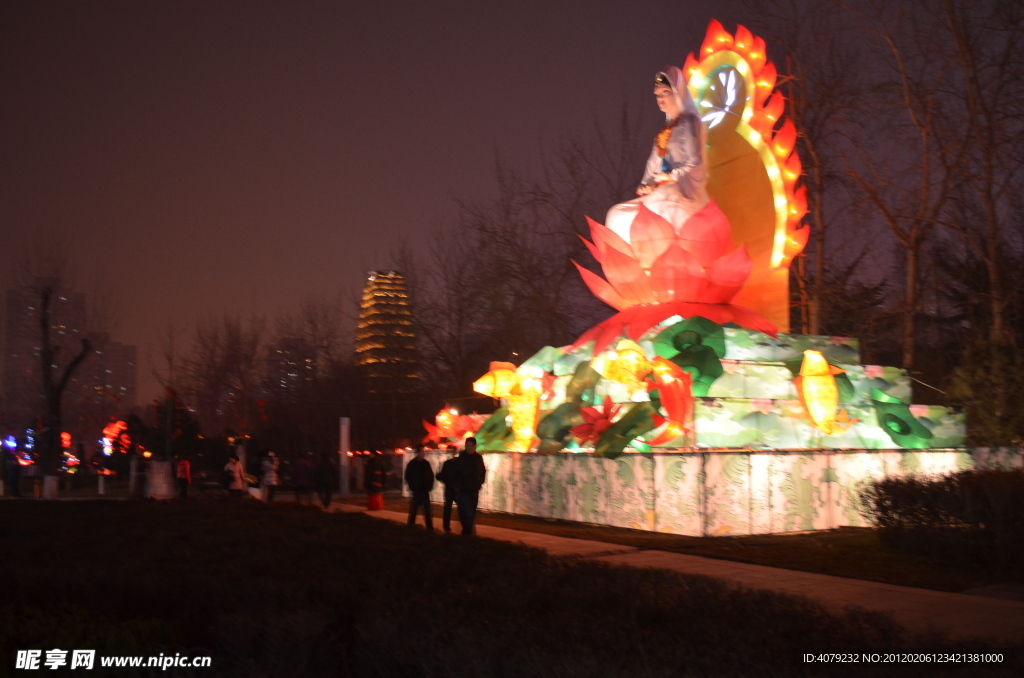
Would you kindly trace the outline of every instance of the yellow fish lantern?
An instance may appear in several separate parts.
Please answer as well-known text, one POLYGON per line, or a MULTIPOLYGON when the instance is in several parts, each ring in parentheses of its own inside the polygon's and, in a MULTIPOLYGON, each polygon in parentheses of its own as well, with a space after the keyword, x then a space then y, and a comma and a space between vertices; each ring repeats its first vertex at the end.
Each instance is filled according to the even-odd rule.
POLYGON ((475 391, 493 398, 504 398, 509 411, 508 415, 514 438, 512 446, 513 451, 528 452, 534 440, 539 408, 540 397, 543 390, 542 381, 518 370, 514 364, 505 362, 491 362, 490 371, 472 385, 475 391))
POLYGON ((538 416, 542 384, 540 380, 519 373, 519 383, 512 388, 507 400, 510 423, 514 439, 512 446, 513 451, 522 452, 528 452, 533 444, 538 416))
POLYGON ((595 357, 592 363, 592 367, 605 378, 625 384, 633 391, 638 389, 643 385, 643 380, 654 368, 641 347, 635 342, 629 339, 622 339, 617 344, 614 350, 605 351, 595 357))
POLYGON ((520 376, 515 365, 511 363, 494 361, 490 363, 490 371, 472 384, 474 391, 493 398, 507 398, 520 381, 520 376))
POLYGON ((837 434, 845 430, 856 420, 850 421, 844 411, 837 416, 837 408, 839 400, 839 388, 834 375, 841 374, 845 371, 830 365, 820 351, 805 350, 799 376, 794 378, 794 383, 801 402, 815 426, 827 435, 837 434))

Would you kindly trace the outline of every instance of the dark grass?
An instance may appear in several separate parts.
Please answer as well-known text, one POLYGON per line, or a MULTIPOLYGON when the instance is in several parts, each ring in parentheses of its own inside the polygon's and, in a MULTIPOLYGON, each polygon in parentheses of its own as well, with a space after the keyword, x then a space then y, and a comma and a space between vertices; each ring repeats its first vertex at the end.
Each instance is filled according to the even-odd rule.
MULTIPOLYGON (((982 644, 911 634, 883 616, 864 612, 832 614, 803 598, 739 590, 707 578, 552 557, 541 551, 487 539, 437 535, 357 514, 327 514, 311 507, 240 500, 0 502, 0 535, 6 575, 0 607, 1 671, 12 672, 16 649, 98 649, 101 654, 210 654, 214 668, 155 674, 210 676, 719 676, 844 675, 833 668, 803 665, 802 651, 910 647, 978 649, 982 644)), ((871 670, 870 675, 945 675, 934 666, 871 670)), ((108 675, 151 675, 121 668, 108 675)), ((80 675, 104 675, 100 668, 80 675)))
MULTIPOLYGON (((1009 582, 1024 583, 1024 571, 996 571, 971 561, 956 561, 887 547, 879 538, 877 529, 848 527, 811 532, 727 537, 692 537, 502 513, 481 511, 477 520, 481 524, 603 542, 776 567, 941 591, 958 592, 977 587, 1009 582)), ((387 510, 403 512, 408 511, 408 500, 394 494, 384 496, 387 510)), ((345 499, 347 503, 365 506, 365 496, 345 499)), ((441 505, 433 504, 434 517, 440 516, 441 505)))

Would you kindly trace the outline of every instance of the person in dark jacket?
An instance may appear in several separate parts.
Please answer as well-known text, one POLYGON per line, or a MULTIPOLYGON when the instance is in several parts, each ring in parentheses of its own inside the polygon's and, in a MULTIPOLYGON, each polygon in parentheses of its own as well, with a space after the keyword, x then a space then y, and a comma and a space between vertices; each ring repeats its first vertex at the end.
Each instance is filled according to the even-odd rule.
POLYGON ((408 518, 408 526, 414 526, 419 506, 423 506, 426 529, 433 532, 430 499, 429 494, 434 485, 434 474, 429 462, 425 459, 423 445, 417 445, 415 458, 408 463, 405 472, 405 480, 412 494, 408 518))
POLYGON ((456 501, 458 505, 458 512, 463 535, 475 535, 475 517, 480 488, 484 485, 486 477, 486 469, 482 457, 476 450, 477 441, 475 437, 470 437, 465 440, 465 449, 458 459, 457 487, 458 491, 456 501))
POLYGON ((333 486, 333 481, 336 474, 329 455, 323 454, 319 458, 317 463, 313 471, 313 482, 315 490, 322 504, 324 509, 328 509, 330 505, 333 486))
POLYGON ((436 477, 440 481, 445 485, 444 492, 444 500, 442 518, 443 529, 445 533, 451 533, 451 519, 453 502, 455 502, 457 494, 457 481, 458 451, 454 445, 449 445, 447 449, 452 457, 444 462, 436 477))

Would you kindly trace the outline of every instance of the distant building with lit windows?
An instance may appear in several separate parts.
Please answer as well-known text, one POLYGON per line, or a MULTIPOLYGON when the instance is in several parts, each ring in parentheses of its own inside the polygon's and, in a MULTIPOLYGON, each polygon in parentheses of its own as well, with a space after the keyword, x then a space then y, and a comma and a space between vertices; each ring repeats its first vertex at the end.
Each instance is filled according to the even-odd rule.
POLYGON ((374 393, 409 394, 418 390, 416 341, 405 280, 398 271, 376 272, 370 272, 363 292, 356 338, 356 361, 362 370, 369 391, 374 393))
POLYGON ((267 373, 268 385, 271 390, 296 391, 301 387, 315 380, 317 367, 315 356, 315 350, 311 344, 304 339, 291 337, 281 339, 269 349, 267 361, 267 373))

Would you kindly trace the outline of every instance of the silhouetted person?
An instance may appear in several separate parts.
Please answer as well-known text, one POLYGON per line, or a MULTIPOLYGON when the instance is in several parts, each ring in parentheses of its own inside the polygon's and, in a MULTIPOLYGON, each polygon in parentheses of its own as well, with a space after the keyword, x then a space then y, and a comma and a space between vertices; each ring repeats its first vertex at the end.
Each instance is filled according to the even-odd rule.
POLYGON ((451 533, 450 527, 453 502, 457 500, 457 479, 458 449, 453 445, 449 445, 447 449, 452 456, 443 463, 441 468, 436 477, 441 482, 445 485, 444 490, 444 500, 442 516, 442 525, 445 533, 451 533))
POLYGON ((183 454, 177 462, 175 474, 179 488, 179 498, 183 499, 188 497, 188 488, 192 481, 191 474, 191 465, 187 456, 183 454))
POLYGON ((428 531, 433 531, 431 510, 429 494, 434 485, 434 475, 430 464, 424 456, 424 450, 422 445, 417 445, 414 459, 407 464, 405 472, 405 480, 412 494, 408 518, 408 526, 414 526, 418 508, 423 505, 425 526, 428 531))
POLYGON ((314 488, 325 510, 330 505, 333 486, 334 472, 334 468, 328 455, 321 455, 313 471, 313 478, 314 488))
POLYGON ((482 457, 476 450, 477 441, 474 436, 466 439, 464 452, 458 457, 457 474, 457 486, 458 492, 456 500, 463 535, 475 535, 475 516, 479 492, 486 479, 486 470, 482 457))

